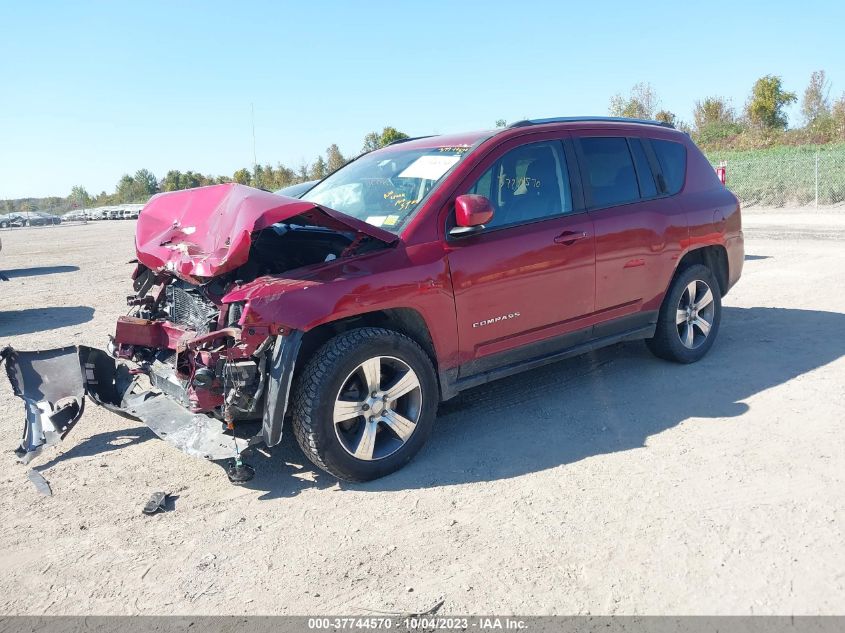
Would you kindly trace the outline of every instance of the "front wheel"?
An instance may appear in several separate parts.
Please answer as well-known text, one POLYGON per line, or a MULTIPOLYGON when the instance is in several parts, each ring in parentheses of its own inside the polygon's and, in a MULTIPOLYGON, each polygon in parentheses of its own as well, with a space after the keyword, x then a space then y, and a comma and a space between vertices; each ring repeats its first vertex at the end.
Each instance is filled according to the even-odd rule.
POLYGON ((436 378, 431 361, 419 345, 406 336, 387 329, 366 327, 341 333, 324 344, 307 364, 297 381, 292 398, 292 415, 294 432, 301 449, 314 464, 340 479, 348 481, 370 481, 400 469, 418 452, 429 436, 433 427, 439 396, 436 378))
POLYGON ((721 294, 719 286, 711 270, 704 265, 692 265, 678 273, 672 283, 661 307, 654 337, 646 341, 650 350, 658 357, 680 363, 690 363, 698 361, 706 355, 713 343, 719 328, 721 316, 721 294))

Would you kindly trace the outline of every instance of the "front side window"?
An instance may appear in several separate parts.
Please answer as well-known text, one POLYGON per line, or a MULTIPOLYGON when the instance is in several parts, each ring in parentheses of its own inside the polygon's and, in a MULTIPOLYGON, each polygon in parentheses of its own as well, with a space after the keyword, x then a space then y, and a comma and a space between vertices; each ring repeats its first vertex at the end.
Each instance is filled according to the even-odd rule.
POLYGON ((423 200, 455 165, 469 152, 469 146, 383 150, 365 155, 337 171, 302 195, 302 199, 322 205, 395 233, 408 221, 423 200))
POLYGON ((679 192, 684 185, 686 170, 686 148, 680 143, 665 140, 651 139, 651 143, 660 164, 670 196, 679 192))
POLYGON ((490 200, 494 209, 494 217, 486 228, 496 228, 534 221, 572 211, 572 200, 565 159, 559 142, 552 141, 527 145, 512 150, 503 155, 495 164, 480 177, 467 193, 482 195, 490 200))
POLYGON ((585 178, 592 192, 592 207, 603 207, 627 203, 638 200, 640 196, 636 173, 626 137, 583 137, 580 141, 585 161, 585 178))

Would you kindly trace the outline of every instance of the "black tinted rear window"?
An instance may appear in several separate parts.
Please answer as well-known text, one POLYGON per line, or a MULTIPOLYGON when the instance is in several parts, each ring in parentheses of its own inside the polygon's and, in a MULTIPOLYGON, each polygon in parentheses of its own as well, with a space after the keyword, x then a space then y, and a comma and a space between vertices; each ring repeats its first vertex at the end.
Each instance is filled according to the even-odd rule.
POLYGON ((651 143, 661 167, 669 194, 676 194, 682 189, 685 180, 686 166, 686 148, 682 144, 671 141, 651 139, 651 143))
POLYGON ((592 194, 592 207, 602 207, 631 202, 639 199, 639 190, 636 174, 626 138, 618 137, 583 137, 580 141, 586 163, 586 178, 592 194))

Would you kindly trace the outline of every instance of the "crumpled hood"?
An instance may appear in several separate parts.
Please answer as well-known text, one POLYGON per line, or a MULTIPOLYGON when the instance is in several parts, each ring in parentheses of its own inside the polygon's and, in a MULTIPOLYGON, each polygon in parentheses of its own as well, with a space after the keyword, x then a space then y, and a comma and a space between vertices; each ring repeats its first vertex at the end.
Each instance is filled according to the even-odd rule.
POLYGON ((185 280, 198 283, 236 268, 247 262, 253 233, 277 223, 299 216, 304 224, 326 227, 334 230, 359 232, 389 244, 398 240, 396 235, 352 217, 314 203, 281 196, 236 183, 230 183, 155 195, 142 210, 136 227, 136 248, 138 261, 156 272, 168 271, 185 280))

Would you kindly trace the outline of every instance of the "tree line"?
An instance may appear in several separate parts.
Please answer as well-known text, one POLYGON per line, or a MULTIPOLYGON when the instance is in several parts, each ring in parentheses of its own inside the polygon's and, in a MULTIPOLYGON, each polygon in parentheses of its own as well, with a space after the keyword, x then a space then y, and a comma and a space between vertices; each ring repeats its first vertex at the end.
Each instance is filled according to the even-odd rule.
MULTIPOLYGON (((738 111, 730 100, 717 94, 695 101, 692 121, 682 121, 672 112, 663 108, 654 88, 647 82, 636 83, 627 94, 615 94, 609 99, 609 115, 658 120, 689 133, 703 149, 747 149, 784 145, 823 144, 845 141, 845 92, 836 100, 830 99, 831 83, 823 69, 812 73, 801 99, 802 125, 789 128, 786 108, 798 100, 798 95, 784 87, 781 77, 774 75, 763 76, 754 83, 742 108, 738 111)), ((0 213, 44 209, 60 213, 73 209, 128 203, 146 202, 152 194, 228 182, 235 182, 271 191, 303 181, 321 179, 350 161, 335 143, 311 163, 304 162, 296 167, 267 164, 238 169, 231 176, 203 174, 191 171, 170 170, 160 180, 146 168, 122 176, 111 194, 104 191, 92 196, 83 186, 75 186, 66 198, 57 197, 0 201, 0 213)), ((388 125, 381 132, 373 131, 365 136, 361 152, 373 151, 408 135, 388 125)), ((496 128, 508 125, 503 118, 495 122, 496 128)))
POLYGON ((786 108, 798 100, 798 95, 784 87, 781 77, 774 75, 763 76, 754 83, 742 109, 738 112, 730 100, 718 95, 708 96, 695 102, 692 122, 680 121, 673 112, 660 108, 660 100, 649 83, 637 83, 627 95, 617 94, 610 99, 609 112, 612 116, 623 116, 659 120, 691 134, 698 145, 705 149, 748 149, 784 145, 822 144, 845 141, 845 92, 836 100, 830 99, 831 85, 824 69, 812 72, 801 99, 802 125, 790 128, 786 108))
MULTIPOLYGON (((60 214, 76 209, 84 209, 126 203, 144 203, 154 194, 223 183, 234 182, 272 191, 305 181, 322 179, 347 163, 352 157, 345 156, 336 144, 331 144, 323 155, 319 156, 311 163, 304 162, 295 168, 283 165, 257 164, 250 168, 240 168, 230 176, 220 175, 207 175, 192 171, 169 170, 160 180, 148 169, 140 169, 132 175, 124 174, 117 183, 113 193, 101 192, 93 196, 81 185, 74 186, 68 197, 29 198, 0 201, 0 213, 22 213, 39 210, 60 214)), ((364 138, 361 153, 372 151, 399 140, 410 138, 406 134, 388 125, 379 132, 370 132, 364 138)))

